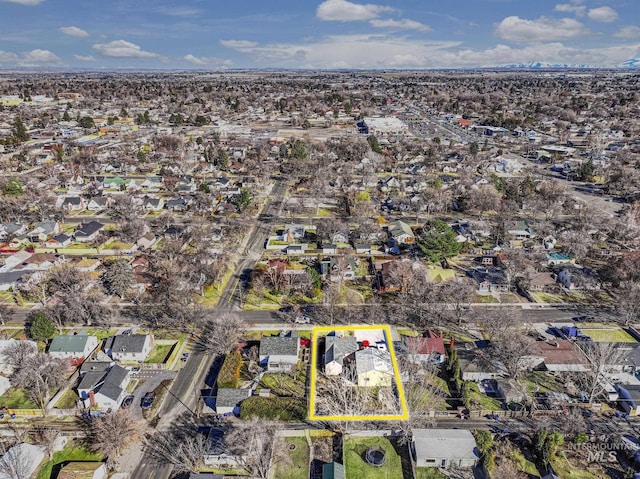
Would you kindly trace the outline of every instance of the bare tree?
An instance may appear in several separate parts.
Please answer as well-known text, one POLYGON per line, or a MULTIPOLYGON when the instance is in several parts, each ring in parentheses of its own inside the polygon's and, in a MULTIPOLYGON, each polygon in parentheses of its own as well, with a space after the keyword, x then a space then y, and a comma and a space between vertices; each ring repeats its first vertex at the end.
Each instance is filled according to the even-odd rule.
POLYGON ((104 272, 101 279, 106 291, 110 294, 114 294, 122 298, 127 291, 132 287, 133 281, 132 271, 127 259, 119 258, 106 262, 104 272))
POLYGON ((278 423, 255 418, 244 421, 234 423, 231 429, 225 435, 224 440, 226 451, 239 459, 241 467, 252 477, 260 479, 268 479, 277 461, 272 460, 276 433, 279 428, 278 423))
POLYGON ((620 286, 616 291, 616 308, 620 314, 623 325, 627 326, 640 318, 640 283, 628 280, 630 281, 623 281, 620 286))
POLYGON ((625 354, 624 350, 617 347, 615 343, 584 341, 578 343, 585 355, 590 366, 588 370, 578 373, 578 385, 586 397, 586 400, 590 403, 599 398, 605 392, 608 385, 607 374, 612 372, 614 367, 625 354))
POLYGON ((37 435, 37 442, 43 446, 44 446, 47 452, 50 461, 52 459, 56 442, 60 435, 59 431, 57 429, 48 427, 38 430, 37 435))
POLYGON ((22 443, 16 445, 5 451, 0 461, 0 475, 8 479, 30 479, 33 468, 32 459, 30 454, 25 448, 26 444, 22 443))
POLYGON ((10 317, 11 309, 8 303, 4 301, 0 301, 0 324, 3 325, 5 324, 6 320, 10 317))
POLYGON ((113 464, 124 448, 145 431, 142 422, 136 419, 126 410, 121 409, 113 413, 101 416, 92 420, 90 424, 90 441, 92 450, 100 453, 107 457, 109 463, 113 464))
POLYGON ((533 344, 533 339, 524 334, 519 334, 514 331, 501 331, 491 345, 491 356, 502 365, 505 371, 509 374, 512 379, 517 379, 518 375, 529 367, 526 357, 531 355, 533 344))
POLYGON ((29 358, 37 353, 37 347, 35 343, 31 341, 15 341, 4 348, 2 354, 4 362, 14 367, 18 367, 25 363, 29 358))
POLYGON ((247 328, 247 324, 236 314, 232 312, 224 312, 220 314, 215 314, 214 318, 205 322, 201 332, 196 339, 196 350, 217 356, 228 352, 233 348, 237 346, 247 328))
POLYGON ((177 434, 173 431, 167 432, 157 432, 149 436, 145 440, 145 449, 157 460, 161 463, 173 465, 174 472, 181 473, 198 473, 203 466, 205 455, 210 451, 211 444, 207 436, 197 433, 197 428, 192 428, 188 431, 177 434))
POLYGON ((64 360, 53 358, 47 354, 34 354, 25 358, 23 362, 18 365, 11 377, 13 384, 18 387, 24 388, 31 399, 39 406, 42 411, 43 416, 46 415, 46 407, 47 403, 51 397, 51 392, 64 384, 65 378, 68 368, 68 363, 64 360))

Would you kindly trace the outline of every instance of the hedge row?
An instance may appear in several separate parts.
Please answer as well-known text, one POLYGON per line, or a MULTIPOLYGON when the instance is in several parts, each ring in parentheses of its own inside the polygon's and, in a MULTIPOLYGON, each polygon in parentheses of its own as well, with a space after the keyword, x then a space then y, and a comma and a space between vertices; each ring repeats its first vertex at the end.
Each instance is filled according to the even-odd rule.
POLYGON ((240 371, 242 364, 242 356, 240 351, 237 350, 227 354, 224 361, 217 378, 217 384, 219 388, 237 388, 240 376, 240 371))

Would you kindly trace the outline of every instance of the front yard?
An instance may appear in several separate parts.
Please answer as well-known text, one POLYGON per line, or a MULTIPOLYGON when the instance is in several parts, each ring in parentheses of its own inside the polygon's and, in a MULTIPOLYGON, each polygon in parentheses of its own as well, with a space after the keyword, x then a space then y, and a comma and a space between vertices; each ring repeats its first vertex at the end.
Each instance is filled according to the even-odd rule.
POLYGON ((174 347, 176 347, 178 343, 174 343, 170 344, 156 344, 151 351, 148 357, 144 362, 147 363, 164 363, 167 359, 171 353, 174 347))

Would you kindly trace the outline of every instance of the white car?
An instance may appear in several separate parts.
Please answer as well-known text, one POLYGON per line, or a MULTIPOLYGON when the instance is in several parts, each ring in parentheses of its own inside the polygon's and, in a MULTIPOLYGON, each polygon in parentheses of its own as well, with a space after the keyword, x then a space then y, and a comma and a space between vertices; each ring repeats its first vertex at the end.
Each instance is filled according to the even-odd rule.
POLYGON ((307 316, 303 315, 295 318, 294 322, 298 324, 308 324, 311 322, 311 318, 307 316))

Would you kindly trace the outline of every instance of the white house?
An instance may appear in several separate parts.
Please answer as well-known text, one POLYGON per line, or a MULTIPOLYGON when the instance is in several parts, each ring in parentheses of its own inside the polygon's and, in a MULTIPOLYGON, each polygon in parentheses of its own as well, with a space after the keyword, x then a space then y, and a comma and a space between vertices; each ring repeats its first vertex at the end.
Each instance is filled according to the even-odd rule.
POLYGON ((299 356, 299 338, 296 336, 266 336, 260 340, 259 357, 261 365, 266 366, 268 371, 273 372, 287 372, 293 370, 297 364, 299 356))
POLYGON ((108 338, 105 347, 105 352, 113 359, 119 361, 144 361, 149 354, 153 346, 152 335, 136 334, 131 335, 118 335, 108 338))
POLYGON ((416 467, 437 467, 442 469, 455 468, 469 468, 474 467, 479 459, 475 440, 471 432, 465 429, 413 429, 413 435, 412 452, 416 467))
POLYGON ((53 338, 48 350, 48 354, 53 357, 61 359, 72 359, 79 360, 87 358, 98 346, 98 341, 96 336, 91 336, 84 332, 83 333, 72 335, 60 335, 53 338))
POLYGON ((130 381, 130 372, 124 368, 117 365, 115 365, 106 371, 101 370, 95 371, 90 371, 83 374, 77 389, 80 399, 84 401, 86 406, 106 411, 109 410, 115 411, 120 405, 127 394, 126 389, 130 381))

